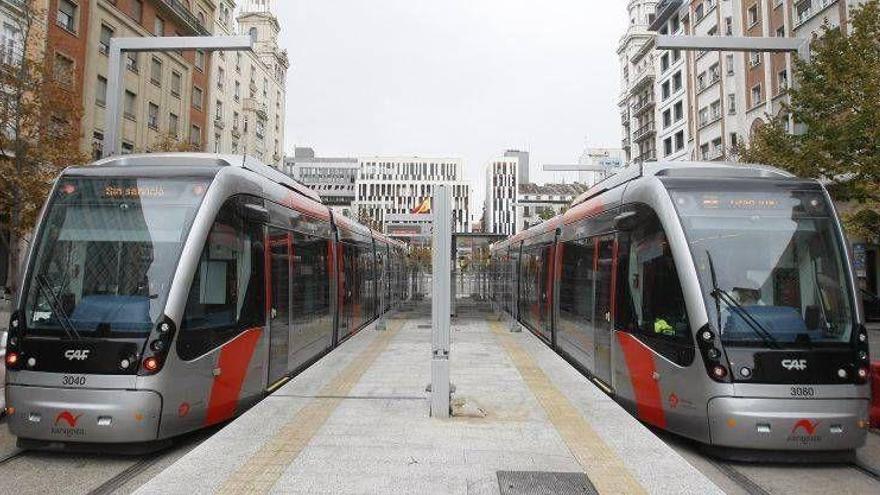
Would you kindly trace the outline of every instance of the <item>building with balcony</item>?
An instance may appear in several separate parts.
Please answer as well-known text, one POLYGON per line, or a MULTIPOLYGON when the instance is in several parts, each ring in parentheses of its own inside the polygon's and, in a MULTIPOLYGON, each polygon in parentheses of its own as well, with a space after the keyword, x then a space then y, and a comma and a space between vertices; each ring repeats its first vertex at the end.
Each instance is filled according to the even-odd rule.
POLYGON ((360 161, 354 157, 316 157, 314 151, 310 148, 296 147, 294 156, 285 158, 283 171, 297 181, 313 189, 330 208, 336 214, 355 219, 356 215, 352 207, 356 196, 356 185, 360 170, 360 161))
POLYGON ((279 48, 280 25, 269 0, 246 0, 240 11, 235 15, 236 2, 232 0, 220 0, 214 22, 215 31, 223 35, 246 34, 254 39, 254 52, 217 52, 211 72, 211 97, 208 102, 209 116, 208 149, 215 152, 252 155, 265 163, 280 169, 284 167, 284 142, 286 95, 286 76, 289 66, 287 52, 279 48))
POLYGON ((621 66, 621 93, 618 101, 623 127, 622 147, 624 151, 626 161, 643 161, 656 158, 656 145, 655 112, 656 104, 654 88, 655 78, 653 36, 648 29, 655 19, 657 0, 629 0, 628 7, 630 23, 625 34, 621 37, 617 51, 621 66))
MULTIPOLYGON (((680 50, 657 50, 654 60, 654 68, 657 78, 654 88, 654 96, 656 103, 655 119, 657 127, 656 150, 659 157, 670 160, 685 159, 690 156, 691 142, 689 102, 687 97, 689 93, 687 89, 691 83, 688 70, 687 53, 680 50)), ((679 0, 662 0, 657 7, 657 15, 649 29, 658 33, 678 35, 685 34, 684 29, 685 24, 681 22, 679 11, 683 2, 679 0)))
MULTIPOLYGON (((214 17, 216 6, 213 0, 193 0, 189 2, 173 0, 53 0, 49 4, 46 55, 53 74, 69 82, 71 92, 83 102, 84 113, 81 122, 76 123, 83 136, 81 148, 97 157, 102 153, 106 118, 108 59, 110 39, 114 37, 172 36, 201 36, 212 34, 210 19, 214 17)), ((173 51, 161 53, 130 53, 125 56, 126 67, 123 92, 122 153, 149 150, 155 143, 172 135, 178 140, 192 143, 195 148, 204 149, 208 121, 207 116, 208 75, 211 61, 210 54, 202 51, 173 51)))
POLYGON ((457 158, 425 158, 414 156, 382 157, 359 157, 359 174, 357 179, 355 200, 352 207, 355 218, 367 218, 377 228, 391 236, 409 240, 416 230, 423 232, 423 227, 432 221, 431 203, 435 187, 440 184, 451 186, 451 201, 454 233, 467 233, 470 229, 470 183, 462 178, 462 161, 457 158))

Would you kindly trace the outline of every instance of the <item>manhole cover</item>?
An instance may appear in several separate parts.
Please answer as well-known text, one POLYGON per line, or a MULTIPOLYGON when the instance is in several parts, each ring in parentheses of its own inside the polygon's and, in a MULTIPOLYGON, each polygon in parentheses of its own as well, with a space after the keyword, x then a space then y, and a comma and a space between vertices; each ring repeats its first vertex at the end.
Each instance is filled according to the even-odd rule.
POLYGON ((597 491, 585 473, 565 473, 534 471, 497 471, 497 477, 501 495, 539 495, 548 494, 571 495, 598 495, 597 491))

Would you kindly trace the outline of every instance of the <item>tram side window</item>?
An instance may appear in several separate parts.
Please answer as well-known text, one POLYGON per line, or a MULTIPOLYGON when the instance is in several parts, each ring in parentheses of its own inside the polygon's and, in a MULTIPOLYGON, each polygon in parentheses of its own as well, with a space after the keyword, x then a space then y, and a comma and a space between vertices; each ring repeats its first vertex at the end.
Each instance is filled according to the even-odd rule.
POLYGON ((639 335, 645 343, 666 357, 682 365, 689 364, 693 358, 693 342, 682 289, 668 241, 658 218, 651 210, 641 209, 639 213, 642 219, 639 225, 629 233, 621 234, 619 249, 618 291, 617 328, 639 335))
POLYGON ((593 302, 595 277, 594 262, 595 242, 593 238, 587 238, 582 240, 566 242, 563 248, 563 264, 560 278, 559 303, 561 317, 576 323, 592 324, 594 301, 593 302))
POLYGON ((222 207, 210 231, 192 282, 182 323, 177 353, 185 360, 193 359, 228 341, 245 329, 264 325, 264 261, 263 230, 262 225, 244 221, 240 213, 241 201, 233 198, 222 207))

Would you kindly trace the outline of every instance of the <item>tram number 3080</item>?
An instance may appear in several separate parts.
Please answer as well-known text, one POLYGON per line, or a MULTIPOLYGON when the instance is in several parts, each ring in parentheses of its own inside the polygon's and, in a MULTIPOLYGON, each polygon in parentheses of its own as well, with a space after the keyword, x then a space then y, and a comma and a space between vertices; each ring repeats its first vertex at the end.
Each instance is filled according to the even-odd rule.
POLYGON ((807 398, 811 398, 815 397, 816 393, 814 387, 798 386, 796 387, 791 387, 790 392, 792 397, 807 398))

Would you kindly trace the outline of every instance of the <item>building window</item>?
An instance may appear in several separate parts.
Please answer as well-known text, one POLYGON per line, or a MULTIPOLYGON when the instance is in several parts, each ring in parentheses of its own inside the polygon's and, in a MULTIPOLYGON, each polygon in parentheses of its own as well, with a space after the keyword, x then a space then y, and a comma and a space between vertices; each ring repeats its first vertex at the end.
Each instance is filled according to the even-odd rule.
POLYGON ((0 39, 0 50, 3 50, 0 54, 0 62, 11 65, 18 65, 23 54, 20 46, 21 40, 21 33, 18 28, 5 22, 3 25, 2 39, 0 39))
POLYGON ((753 106, 760 104, 762 101, 762 89, 760 84, 759 84, 751 88, 751 98, 753 106))
POLYGON ((216 103, 216 108, 215 119, 219 121, 223 119, 223 105, 221 100, 217 100, 216 103))
POLYGON ((177 114, 173 113, 169 113, 169 134, 177 138, 179 133, 179 118, 177 114))
POLYGON ((106 55, 109 53, 110 43, 112 38, 114 34, 114 30, 110 27, 106 25, 102 24, 101 29, 99 41, 99 53, 106 55))
POLYGON ((682 76, 680 71, 678 72, 677 72, 673 75, 672 80, 673 92, 675 92, 681 89, 682 87, 682 76))
POLYGON ((180 73, 173 71, 171 81, 171 93, 175 98, 180 98, 181 94, 182 82, 182 77, 180 73))
POLYGON ((673 144, 671 136, 670 138, 666 138, 664 141, 664 156, 668 156, 672 154, 673 152, 673 144))
POLYGON ((710 159, 709 158, 709 144, 707 143, 700 146, 700 155, 701 159, 706 160, 710 159))
POLYGON ((734 55, 732 54, 726 54, 725 59, 726 63, 725 64, 727 68, 727 75, 729 76, 733 76, 734 74, 734 55))
POLYGON ((102 107, 106 105, 107 90, 107 86, 108 80, 104 77, 99 75, 97 78, 96 95, 96 104, 102 107))
POLYGON ((733 34, 733 21, 732 17, 725 17, 725 35, 730 36, 734 35, 733 34))
POLYGON ((221 149, 221 141, 222 137, 219 133, 215 133, 214 138, 214 152, 216 153, 220 153, 221 149))
POLYGON ((779 37, 785 37, 785 28, 784 26, 780 26, 776 31, 776 36, 779 37))
POLYGON ((126 68, 134 73, 138 73, 139 69, 139 54, 136 52, 126 52, 125 57, 126 55, 126 68))
POLYGON ((670 90, 670 83, 669 81, 665 81, 661 86, 661 99, 664 101, 669 98, 671 93, 670 90))
POLYGON ((124 141, 121 146, 121 154, 124 155, 128 155, 133 153, 134 151, 134 144, 128 141, 124 141))
POLYGON ((759 52, 750 52, 749 55, 749 63, 751 68, 757 67, 761 62, 761 58, 762 54, 759 52))
POLYGON ((56 20, 57 25, 66 30, 72 33, 76 33, 76 17, 78 8, 76 4, 69 0, 58 0, 58 8, 56 20))
POLYGON ((669 68, 670 64, 669 59, 669 53, 667 52, 662 55, 660 59, 660 64, 661 72, 665 72, 669 68))
POLYGON ((784 69, 777 73, 777 94, 781 94, 783 92, 788 89, 789 85, 787 69, 784 69))
POLYGON ((749 28, 754 27, 760 20, 759 12, 757 3, 748 8, 747 13, 748 22, 749 28))
POLYGON ((151 102, 150 101, 148 109, 148 125, 151 129, 158 130, 159 126, 159 106, 151 102))
POLYGON ((195 109, 200 110, 203 108, 203 92, 201 88, 193 86, 192 95, 192 105, 195 109))
POLYGON ((132 18, 139 22, 138 23, 142 22, 143 18, 143 0, 133 0, 131 7, 132 10, 131 14, 132 18))
POLYGON ((156 36, 164 36, 165 30, 165 21, 161 18, 157 16, 154 21, 154 27, 153 34, 156 36))
POLYGON ((735 93, 731 93, 729 94, 728 95, 728 113, 732 115, 736 113, 736 97, 735 93))
POLYGON ((729 134, 729 140, 731 148, 736 148, 738 145, 738 134, 735 132, 733 132, 729 134))
POLYGON ((59 53, 56 53, 53 66, 53 74, 55 81, 64 86, 71 86, 73 82, 74 62, 71 58, 59 53))
POLYGON ((199 71, 204 71, 205 67, 206 53, 202 50, 196 50, 195 55, 195 66, 199 71))
POLYGON ((103 156, 104 133, 99 130, 93 131, 92 152, 92 158, 96 161, 102 158, 103 156))
POLYGON ((257 43, 258 39, 258 31, 256 27, 251 27, 249 30, 249 35, 253 43, 257 43))
POLYGON ((201 128, 197 125, 192 125, 190 137, 190 143, 195 146, 201 146, 201 128))
POLYGON ((217 88, 218 90, 223 91, 224 87, 225 76, 225 72, 223 68, 218 67, 217 78, 217 88))
POLYGON ((241 73, 241 69, 242 55, 240 52, 236 52, 236 68, 235 66, 236 71, 240 74, 241 73))
POLYGON ((126 90, 124 97, 124 118, 131 120, 136 120, 136 94, 130 91, 126 90))
POLYGON ((241 89, 241 84, 239 81, 235 81, 234 92, 234 98, 236 102, 240 101, 241 89))
POLYGON ((663 112, 662 117, 663 126, 664 128, 668 128, 672 123, 672 114, 670 109, 668 109, 663 112))
POLYGON ((683 119, 683 101, 679 101, 674 104, 673 109, 674 118, 674 122, 677 122, 683 119))
POLYGON ((161 60, 157 58, 152 58, 151 63, 151 82, 157 86, 161 86, 162 77, 163 69, 163 65, 161 60))
POLYGON ((674 137, 675 139, 675 150, 678 151, 684 148, 684 130, 677 132, 674 137))

